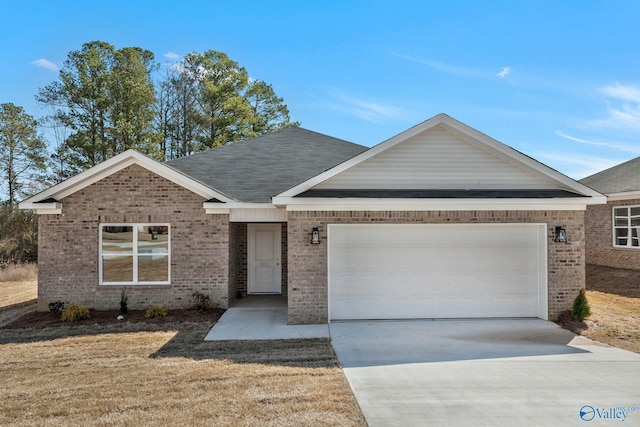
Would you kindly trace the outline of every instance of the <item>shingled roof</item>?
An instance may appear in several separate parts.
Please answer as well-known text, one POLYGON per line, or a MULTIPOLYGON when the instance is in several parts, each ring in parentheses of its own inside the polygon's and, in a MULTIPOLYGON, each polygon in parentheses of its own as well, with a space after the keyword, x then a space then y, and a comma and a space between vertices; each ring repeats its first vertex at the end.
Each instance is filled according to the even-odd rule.
POLYGON ((603 194, 612 194, 640 190, 640 157, 639 157, 605 170, 580 180, 582 184, 586 185, 603 194))
POLYGON ((167 165, 240 202, 261 203, 271 201, 271 196, 276 195, 333 167, 368 149, 363 146, 297 127, 291 127, 271 134, 249 139, 166 162, 167 165))

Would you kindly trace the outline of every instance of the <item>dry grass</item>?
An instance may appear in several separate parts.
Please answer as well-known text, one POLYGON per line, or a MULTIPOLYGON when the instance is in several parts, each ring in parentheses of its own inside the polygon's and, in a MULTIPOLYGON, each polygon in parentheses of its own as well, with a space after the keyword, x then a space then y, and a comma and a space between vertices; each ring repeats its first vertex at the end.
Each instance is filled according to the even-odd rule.
POLYGON ((197 426, 299 426, 303 425, 348 426, 366 425, 358 406, 328 341, 324 339, 259 342, 203 342, 202 338, 210 327, 210 323, 191 324, 184 323, 169 325, 100 325, 32 330, 0 330, 0 376, 4 379, 0 391, 0 425, 17 426, 78 425, 123 426, 154 425, 197 426))
POLYGON ((37 264, 8 264, 0 265, 0 282, 12 282, 33 281, 37 281, 37 264))
POLYGON ((0 309, 14 305, 22 304, 26 302, 35 300, 37 297, 37 279, 26 281, 10 281, 0 282, 0 309))
POLYGON ((640 298, 628 297, 596 291, 587 291, 587 297, 592 310, 592 315, 584 322, 587 328, 580 333, 591 339, 634 352, 640 353, 640 298))

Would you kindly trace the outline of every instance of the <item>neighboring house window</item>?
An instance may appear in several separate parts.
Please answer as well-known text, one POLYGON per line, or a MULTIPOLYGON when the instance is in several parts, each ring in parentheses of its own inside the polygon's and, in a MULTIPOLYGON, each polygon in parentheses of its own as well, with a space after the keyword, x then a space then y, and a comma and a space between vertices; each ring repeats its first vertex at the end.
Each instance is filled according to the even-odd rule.
POLYGON ((100 229, 100 284, 109 285, 124 285, 170 284, 170 226, 166 224, 101 224, 100 229))
POLYGON ((640 206, 632 206, 628 207, 615 207, 613 210, 613 231, 614 247, 640 248, 639 234, 640 226, 640 206))

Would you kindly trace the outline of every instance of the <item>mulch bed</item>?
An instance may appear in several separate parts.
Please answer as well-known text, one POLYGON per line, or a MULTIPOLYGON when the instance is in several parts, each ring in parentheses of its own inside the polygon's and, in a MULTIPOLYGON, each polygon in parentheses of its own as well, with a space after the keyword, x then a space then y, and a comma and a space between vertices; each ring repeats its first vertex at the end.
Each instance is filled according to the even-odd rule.
POLYGON ((589 327, 583 322, 576 320, 573 316, 571 310, 567 310, 560 313, 557 320, 554 322, 563 328, 575 333, 576 334, 582 334, 580 333, 589 327))
POLYGON ((48 312, 32 312, 23 316, 2 328, 7 329, 16 329, 27 328, 40 329, 50 327, 91 325, 96 324, 105 325, 129 323, 166 324, 180 322, 191 322, 195 323, 204 322, 216 322, 224 312, 224 309, 211 308, 205 311, 201 311, 194 309, 179 309, 169 310, 168 315, 162 318, 144 318, 145 310, 129 310, 122 320, 116 319, 120 314, 120 310, 90 310, 90 319, 73 322, 62 322, 59 317, 54 317, 48 312))

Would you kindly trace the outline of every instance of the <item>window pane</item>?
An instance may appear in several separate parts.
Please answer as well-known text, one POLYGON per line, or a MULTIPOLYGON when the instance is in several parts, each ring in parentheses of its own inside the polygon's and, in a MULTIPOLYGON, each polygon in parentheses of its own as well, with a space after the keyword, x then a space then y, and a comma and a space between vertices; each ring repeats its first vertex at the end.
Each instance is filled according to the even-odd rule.
POLYGON ((628 220, 625 216, 625 218, 620 218, 616 217, 615 220, 615 225, 618 226, 627 226, 628 224, 628 220))
POLYGON ((133 250, 133 228, 130 226, 102 226, 102 254, 131 254, 133 250))
POLYGON ((628 208, 624 207, 625 208, 614 208, 614 216, 619 216, 624 217, 628 216, 628 208))
POLYGON ((616 245, 626 246, 627 245, 628 235, 628 229, 615 229, 616 243, 616 245))
POLYGON ((164 255, 159 255, 155 256, 138 256, 138 282, 165 282, 169 281, 168 272, 168 256, 164 255))
POLYGON ((631 221, 631 226, 640 226, 640 217, 632 217, 630 221, 631 221))
POLYGON ((103 282, 133 282, 133 256, 105 256, 103 259, 103 282))
POLYGON ((633 207, 629 209, 631 210, 631 216, 639 216, 640 214, 640 207, 633 207))
POLYGON ((169 226, 137 226, 138 240, 138 254, 168 254, 169 248, 169 226))

